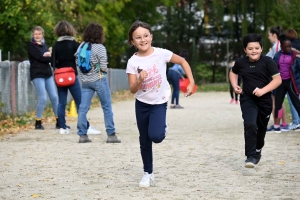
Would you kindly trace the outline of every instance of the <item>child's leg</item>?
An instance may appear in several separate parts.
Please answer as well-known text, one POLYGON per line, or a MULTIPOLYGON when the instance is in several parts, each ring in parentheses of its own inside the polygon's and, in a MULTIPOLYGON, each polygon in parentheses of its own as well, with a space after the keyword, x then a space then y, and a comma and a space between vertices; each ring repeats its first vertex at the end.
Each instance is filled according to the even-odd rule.
POLYGON ((241 107, 243 120, 244 120, 244 128, 245 148, 245 155, 248 157, 255 156, 256 152, 257 134, 257 124, 258 109, 256 103, 250 98, 243 94, 240 98, 241 107))
POLYGON ((282 124, 286 126, 288 124, 287 119, 286 109, 284 103, 282 105, 282 124))
POLYGON ((289 93, 287 94, 288 102, 289 104, 292 117, 292 122, 294 125, 298 125, 299 123, 299 117, 298 113, 295 108, 293 104, 289 95, 289 93))
POLYGON ((159 143, 163 141, 166 135, 166 126, 167 128, 166 121, 166 117, 167 103, 162 104, 156 105, 155 105, 151 111, 149 118, 149 124, 148 133, 151 140, 155 143, 159 143))
POLYGON ((149 121, 149 117, 151 110, 152 105, 146 104, 137 100, 136 101, 135 105, 136 109, 136 114, 137 126, 139 131, 140 137, 139 135, 140 146, 140 150, 144 168, 144 172, 148 172, 150 175, 153 171, 153 165, 152 146, 152 142, 148 135, 149 121))
POLYGON ((270 117, 272 110, 272 101, 271 99, 268 101, 266 101, 259 104, 259 110, 257 120, 257 124, 258 128, 257 133, 257 138, 256 149, 261 150, 264 145, 264 141, 267 128, 267 127, 270 117))
POLYGON ((233 88, 231 84, 232 83, 229 83, 230 89, 230 95, 232 100, 234 97, 234 93, 233 95, 234 91, 233 88))
POLYGON ((283 102, 286 94, 287 93, 286 84, 289 84, 285 81, 287 80, 283 80, 280 86, 276 89, 275 100, 275 104, 274 119, 275 117, 274 121, 274 125, 280 125, 279 111, 282 107, 283 102))
POLYGON ((288 88, 287 89, 289 95, 293 105, 298 113, 299 116, 300 114, 300 102, 298 96, 295 92, 293 88, 292 87, 292 83, 290 83, 288 88))

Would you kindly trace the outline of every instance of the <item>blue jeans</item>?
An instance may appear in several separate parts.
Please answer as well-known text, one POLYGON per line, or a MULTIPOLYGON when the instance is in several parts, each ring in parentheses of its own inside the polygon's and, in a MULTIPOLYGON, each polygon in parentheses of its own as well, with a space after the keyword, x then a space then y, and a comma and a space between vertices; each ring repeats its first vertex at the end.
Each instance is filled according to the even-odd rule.
POLYGON ((77 111, 79 110, 79 106, 81 102, 81 88, 80 83, 78 79, 78 77, 77 76, 74 85, 67 87, 57 87, 58 96, 59 100, 58 107, 58 123, 60 128, 62 128, 66 129, 65 111, 67 103, 68 90, 69 90, 74 100, 76 105, 77 111))
POLYGON ((179 97, 180 89, 179 84, 180 76, 175 70, 171 70, 171 68, 168 72, 168 78, 173 88, 173 91, 171 100, 171 104, 174 104, 175 101, 176 105, 179 105, 179 97))
POLYGON ((57 116, 58 98, 56 89, 56 85, 55 85, 53 76, 52 76, 48 78, 34 78, 32 81, 35 87, 37 94, 38 102, 36 110, 36 118, 37 118, 41 119, 42 117, 43 112, 47 102, 47 93, 48 93, 50 100, 52 104, 52 108, 55 115, 56 116, 57 116))
POLYGON ((77 125, 78 131, 78 135, 83 135, 87 134, 88 125, 87 120, 87 113, 90 107, 91 101, 95 92, 96 92, 100 100, 101 105, 104 115, 104 119, 107 135, 111 135, 115 133, 115 129, 114 124, 112 107, 111 96, 110 90, 108 84, 107 79, 108 78, 104 77, 100 80, 90 83, 83 83, 82 86, 82 96, 80 105, 78 111, 78 121, 77 125))
POLYGON ((139 132, 140 150, 143 163, 144 171, 150 174, 153 172, 153 159, 152 146, 152 142, 159 143, 163 141, 166 135, 166 119, 167 103, 160 104, 154 105, 147 104, 140 101, 136 100, 135 106, 136 112, 136 119, 139 132))
POLYGON ((297 125, 300 124, 300 117, 293 104, 291 101, 289 94, 287 93, 288 102, 289 104, 292 117, 293 124, 297 125))

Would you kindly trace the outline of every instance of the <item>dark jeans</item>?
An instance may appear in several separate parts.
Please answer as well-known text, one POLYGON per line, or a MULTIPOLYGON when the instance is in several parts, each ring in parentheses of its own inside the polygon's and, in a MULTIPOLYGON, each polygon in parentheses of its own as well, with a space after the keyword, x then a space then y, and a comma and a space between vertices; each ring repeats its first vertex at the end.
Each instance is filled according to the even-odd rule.
POLYGON ((174 104, 175 101, 176 105, 179 105, 179 97, 180 89, 179 85, 180 75, 175 71, 170 69, 168 72, 168 79, 170 82, 173 88, 172 96, 171 100, 171 104, 174 104))
POLYGON ((240 97, 240 104, 243 118, 244 122, 244 127, 245 149, 245 154, 247 157, 256 155, 256 149, 261 149, 264 145, 264 140, 268 124, 272 110, 272 101, 271 94, 269 98, 263 97, 250 97, 245 94, 241 94, 240 97))
POLYGON ((77 76, 74 85, 67 87, 57 87, 58 96, 59 100, 58 107, 58 119, 59 127, 65 129, 66 127, 65 112, 67 101, 68 92, 69 90, 75 102, 77 110, 78 111, 80 103, 81 103, 81 87, 77 76))
POLYGON ((148 172, 150 175, 153 171, 153 159, 152 146, 152 142, 159 143, 163 141, 166 135, 166 117, 167 103, 160 104, 156 105, 152 105, 141 102, 136 99, 135 107, 136 111, 136 115, 137 125, 139 132, 140 150, 143 162, 144 172, 148 172))
POLYGON ((286 93, 288 92, 290 98, 293 104, 299 115, 300 115, 300 102, 298 97, 294 90, 291 79, 287 79, 289 80, 282 80, 282 82, 280 86, 276 89, 275 100, 275 118, 278 118, 278 111, 282 108, 282 104, 284 100, 286 93))

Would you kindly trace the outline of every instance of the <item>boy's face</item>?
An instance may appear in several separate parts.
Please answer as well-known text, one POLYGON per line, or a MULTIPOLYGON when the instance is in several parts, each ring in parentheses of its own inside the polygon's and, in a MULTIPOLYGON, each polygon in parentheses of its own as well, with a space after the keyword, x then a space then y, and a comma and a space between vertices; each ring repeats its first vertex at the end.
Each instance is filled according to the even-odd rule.
POLYGON ((260 57, 262 52, 262 48, 259 43, 260 42, 249 42, 247 46, 244 50, 247 55, 248 56, 250 61, 253 62, 259 60, 260 57))
POLYGON ((281 46, 282 51, 287 54, 289 54, 291 51, 291 42, 287 40, 286 41, 285 40, 281 46))

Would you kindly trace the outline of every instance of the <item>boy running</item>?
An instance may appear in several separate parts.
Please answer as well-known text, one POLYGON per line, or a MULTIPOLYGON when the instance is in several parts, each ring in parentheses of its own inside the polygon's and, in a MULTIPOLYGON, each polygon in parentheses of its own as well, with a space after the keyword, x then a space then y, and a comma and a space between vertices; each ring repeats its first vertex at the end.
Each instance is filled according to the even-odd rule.
POLYGON ((281 83, 281 77, 276 63, 269 57, 261 55, 262 51, 262 38, 260 34, 250 33, 243 38, 243 45, 246 56, 238 59, 232 69, 229 76, 231 84, 234 89, 235 93, 240 94, 240 103, 244 125, 245 150, 245 154, 247 158, 245 162, 245 168, 254 168, 256 164, 260 161, 262 148, 264 145, 264 140, 268 124, 272 110, 272 104, 271 91, 277 88, 281 83), (238 76, 241 76, 243 83, 243 90, 238 84, 238 76))

